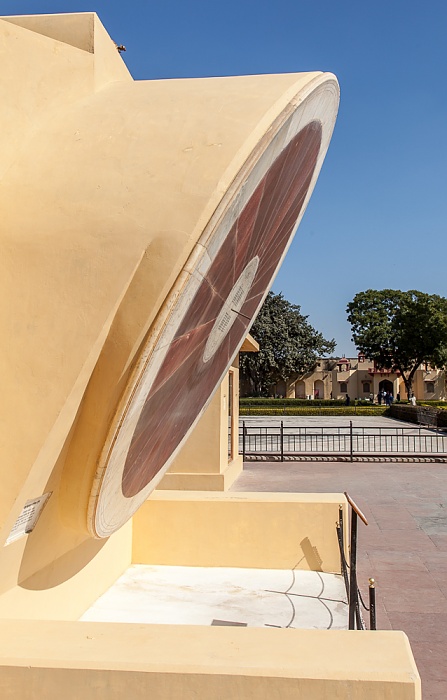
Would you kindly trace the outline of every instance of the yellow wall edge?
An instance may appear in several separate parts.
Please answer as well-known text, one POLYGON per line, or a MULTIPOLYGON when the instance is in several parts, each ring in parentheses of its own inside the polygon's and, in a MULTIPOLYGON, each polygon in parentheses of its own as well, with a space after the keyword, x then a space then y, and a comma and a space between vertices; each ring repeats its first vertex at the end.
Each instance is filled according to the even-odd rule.
POLYGON ((233 461, 229 463, 227 469, 222 473, 216 474, 196 473, 167 473, 158 487, 159 490, 202 491, 224 491, 231 487, 232 484, 243 470, 243 463, 242 456, 238 455, 233 461))
POLYGON ((135 515, 133 521, 133 563, 175 565, 302 569, 340 573, 340 559, 335 525, 339 514, 339 504, 343 504, 345 519, 347 523, 346 499, 342 494, 239 493, 156 491, 135 515))
POLYGON ((85 700, 120 700, 124 697, 137 700, 149 697, 153 700, 208 698, 223 700, 229 697, 243 698, 295 700, 299 698, 340 700, 350 698, 369 700, 391 697, 395 700, 420 700, 420 680, 406 636, 401 632, 352 632, 311 630, 89 623, 33 621, 1 621, 0 626, 0 687, 2 700, 34 700, 37 692, 47 700, 76 700, 81 697, 85 700))

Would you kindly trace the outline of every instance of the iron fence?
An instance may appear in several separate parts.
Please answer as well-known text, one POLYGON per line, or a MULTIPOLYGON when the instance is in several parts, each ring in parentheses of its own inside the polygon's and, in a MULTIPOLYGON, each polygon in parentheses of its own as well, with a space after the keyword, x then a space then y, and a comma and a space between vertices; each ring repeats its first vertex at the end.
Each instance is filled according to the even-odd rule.
POLYGON ((447 456, 447 432, 443 430, 418 427, 379 427, 353 426, 351 421, 347 426, 285 426, 282 420, 280 425, 247 425, 244 420, 239 430, 239 446, 244 458, 257 455, 278 456, 284 460, 284 456, 317 455, 342 455, 351 457, 373 455, 383 453, 388 455, 439 456, 447 456))

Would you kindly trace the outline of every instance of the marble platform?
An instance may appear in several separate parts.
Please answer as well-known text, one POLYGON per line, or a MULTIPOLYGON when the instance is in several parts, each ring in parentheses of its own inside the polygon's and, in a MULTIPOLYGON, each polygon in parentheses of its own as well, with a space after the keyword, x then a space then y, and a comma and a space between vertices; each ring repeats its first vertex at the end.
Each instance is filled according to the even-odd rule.
POLYGON ((159 624, 236 625, 240 626, 313 629, 346 629, 348 617, 346 594, 342 577, 338 575, 312 571, 270 570, 234 568, 215 568, 133 565, 82 616, 81 621, 93 621, 159 624))

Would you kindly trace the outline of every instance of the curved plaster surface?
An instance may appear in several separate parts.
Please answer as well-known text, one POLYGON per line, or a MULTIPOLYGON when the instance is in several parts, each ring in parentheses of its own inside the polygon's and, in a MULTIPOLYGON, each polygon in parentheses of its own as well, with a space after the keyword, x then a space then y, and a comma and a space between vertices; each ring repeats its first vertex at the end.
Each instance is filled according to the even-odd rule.
POLYGON ((300 218, 327 148, 337 108, 338 85, 331 74, 309 73, 178 80, 134 81, 95 14, 0 18, 0 39, 5 50, 0 79, 4 95, 0 204, 0 324, 5 340, 1 351, 3 484, 0 500, 0 540, 4 543, 27 500, 52 493, 32 535, 1 551, 0 593, 21 582, 20 591, 48 589, 69 578, 74 591, 89 562, 91 584, 101 589, 104 579, 114 579, 119 562, 114 547, 124 546, 129 528, 124 528, 109 542, 91 542, 125 521, 153 486, 205 408, 217 376, 224 371, 245 323, 249 327, 256 300, 288 248, 286 230, 270 260, 262 247, 263 232, 251 239, 260 245, 259 253, 242 254, 241 224, 256 201, 256 189, 293 138, 306 126, 302 118, 322 124, 321 145, 300 218), (174 396, 168 405, 171 457, 158 452, 158 461, 134 458, 146 436, 145 421, 162 432, 150 407, 163 396, 163 387, 186 371, 188 361, 206 366, 195 389, 194 404, 186 417, 184 397, 174 396), (187 342, 180 325, 193 322, 193 303, 206 313, 208 339, 177 365, 172 345, 187 342), (219 263, 224 246, 237 247, 241 278, 226 261, 219 263), (205 303, 211 276, 220 269, 218 294, 211 305, 205 303), (96 511, 105 517, 104 531, 96 527, 96 511))
MULTIPOLYGON (((26 575, 60 557, 92 535, 106 534, 94 520, 104 487, 104 513, 115 523, 124 522, 162 473, 200 416, 250 322, 294 231, 288 226, 268 264, 265 250, 241 256, 241 224, 256 204, 256 189, 293 138, 306 126, 302 118, 322 124, 321 144, 308 191, 297 219, 301 217, 329 142, 338 102, 338 85, 330 74, 313 73, 134 82, 122 65, 111 40, 94 16, 0 20, 0 31, 8 53, 3 77, 6 99, 4 142, 5 157, 1 189, 0 324, 7 339, 0 360, 2 367, 4 462, 10 465, 0 504, 1 539, 5 540, 25 501, 41 493, 54 492, 45 510, 45 531, 57 532, 52 548, 38 547, 39 527, 27 554, 26 575), (147 431, 141 429, 153 405, 156 383, 164 383, 162 365, 169 362, 176 378, 195 357, 196 349, 177 368, 171 345, 186 342, 176 336, 200 300, 209 310, 200 356, 205 367, 192 408, 173 429, 170 455, 160 453, 150 469, 134 457, 147 431), (205 302, 209 279, 219 269, 219 291, 210 308, 205 302), (89 37, 95 24, 93 53, 76 47, 79 30, 89 37), (119 464, 116 497, 107 485, 109 463, 119 464), (244 261, 239 282, 233 265, 226 266, 224 245, 231 260, 244 261), (147 408, 139 424, 139 409, 147 408)), ((251 239, 261 245, 266 230, 251 239)), ((277 212, 286 221, 286 208, 277 212)), ((171 424, 176 411, 169 410, 171 424)))

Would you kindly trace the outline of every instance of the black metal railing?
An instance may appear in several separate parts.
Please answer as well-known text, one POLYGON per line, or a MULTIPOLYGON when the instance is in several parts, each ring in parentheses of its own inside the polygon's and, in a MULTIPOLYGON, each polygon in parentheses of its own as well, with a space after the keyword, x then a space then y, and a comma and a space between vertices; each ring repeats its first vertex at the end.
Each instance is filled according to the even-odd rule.
POLYGON ((349 565, 346 558, 343 510, 343 505, 339 505, 339 519, 336 524, 338 542, 340 554, 341 570, 344 580, 349 605, 348 630, 364 630, 366 627, 361 610, 362 606, 369 614, 369 630, 376 630, 376 602, 375 595, 376 591, 374 579, 369 578, 369 606, 365 606, 357 580, 357 554, 358 518, 367 526, 368 520, 346 491, 344 494, 350 507, 350 532, 349 565))
POLYGON ((447 456, 447 431, 440 429, 433 429, 418 427, 379 427, 353 426, 352 421, 346 426, 287 426, 282 420, 279 425, 252 425, 243 421, 239 431, 239 445, 244 458, 259 455, 276 456, 283 460, 285 456, 313 454, 325 455, 329 454, 350 456, 351 462, 354 457, 382 453, 398 455, 447 456))

